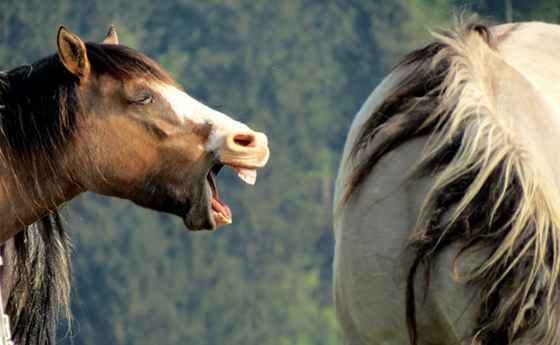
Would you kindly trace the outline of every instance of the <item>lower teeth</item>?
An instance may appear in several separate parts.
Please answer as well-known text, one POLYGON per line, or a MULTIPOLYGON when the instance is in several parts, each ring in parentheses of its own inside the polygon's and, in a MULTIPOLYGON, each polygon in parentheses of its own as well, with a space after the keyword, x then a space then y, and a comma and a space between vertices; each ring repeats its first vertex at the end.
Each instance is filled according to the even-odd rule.
POLYGON ((229 224, 232 223, 232 220, 223 214, 218 212, 214 211, 214 215, 215 219, 221 221, 223 223, 229 224))

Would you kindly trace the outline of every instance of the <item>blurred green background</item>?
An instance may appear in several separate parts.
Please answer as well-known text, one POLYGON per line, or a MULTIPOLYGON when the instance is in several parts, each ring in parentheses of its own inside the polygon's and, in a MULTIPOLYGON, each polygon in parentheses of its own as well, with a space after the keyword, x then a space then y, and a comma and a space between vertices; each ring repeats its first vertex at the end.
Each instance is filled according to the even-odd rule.
POLYGON ((363 101, 401 55, 428 40, 427 29, 449 25, 456 10, 476 12, 497 22, 536 19, 560 23, 560 0, 483 0, 470 2, 438 0, 171 0, 158 2, 145 0, 0 0, 0 70, 31 62, 55 51, 56 28, 62 23, 87 40, 101 41, 110 23, 116 24, 121 43, 138 49, 160 62, 198 99, 268 134, 272 153, 268 167, 262 172, 255 188, 244 185, 231 173, 222 173, 219 180, 224 198, 233 208, 235 223, 214 233, 188 233, 177 219, 138 208, 126 202, 88 194, 67 205, 64 217, 75 244, 73 308, 76 318, 71 336, 60 331, 61 343, 137 345, 172 344, 207 345, 323 345, 340 344, 330 293, 333 246, 330 219, 332 187, 337 164, 349 124, 363 101))

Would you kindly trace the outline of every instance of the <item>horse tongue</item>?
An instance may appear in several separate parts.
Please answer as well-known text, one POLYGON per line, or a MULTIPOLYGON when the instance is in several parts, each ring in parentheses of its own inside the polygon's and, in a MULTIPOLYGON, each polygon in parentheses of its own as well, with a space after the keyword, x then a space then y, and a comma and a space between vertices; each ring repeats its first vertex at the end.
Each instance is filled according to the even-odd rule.
POLYGON ((257 172, 256 169, 252 169, 244 168, 234 167, 234 169, 237 173, 239 178, 248 184, 253 185, 256 183, 257 176, 257 172))

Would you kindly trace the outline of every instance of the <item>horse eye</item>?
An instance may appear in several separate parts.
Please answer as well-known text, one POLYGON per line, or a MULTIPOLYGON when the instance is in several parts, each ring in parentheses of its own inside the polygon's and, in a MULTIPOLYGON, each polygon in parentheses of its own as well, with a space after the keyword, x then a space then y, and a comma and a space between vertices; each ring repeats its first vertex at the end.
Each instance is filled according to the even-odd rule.
POLYGON ((152 95, 146 94, 147 95, 143 95, 139 98, 133 101, 132 102, 132 103, 141 105, 145 105, 153 103, 154 100, 152 95))

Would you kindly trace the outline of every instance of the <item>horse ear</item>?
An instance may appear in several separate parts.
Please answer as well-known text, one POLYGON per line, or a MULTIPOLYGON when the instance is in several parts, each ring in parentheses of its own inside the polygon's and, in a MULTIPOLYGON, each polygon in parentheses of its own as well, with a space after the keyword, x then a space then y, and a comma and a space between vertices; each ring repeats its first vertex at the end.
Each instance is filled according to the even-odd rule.
POLYGON ((64 26, 61 26, 58 31, 57 40, 58 54, 61 61, 67 70, 81 79, 88 78, 90 71, 90 64, 88 59, 85 45, 83 41, 76 35, 67 30, 64 26))
POLYGON ((104 40, 103 39, 102 44, 109 44, 118 45, 119 43, 118 37, 115 26, 113 25, 111 25, 104 40))

